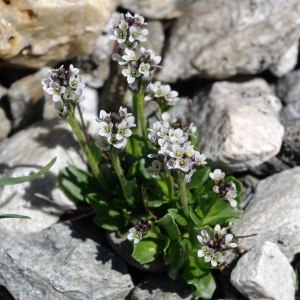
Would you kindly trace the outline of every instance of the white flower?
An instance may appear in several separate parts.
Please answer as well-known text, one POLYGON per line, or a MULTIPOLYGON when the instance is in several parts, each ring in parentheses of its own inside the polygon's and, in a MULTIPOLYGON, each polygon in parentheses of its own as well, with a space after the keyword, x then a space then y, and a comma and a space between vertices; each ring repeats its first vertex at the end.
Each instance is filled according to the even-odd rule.
POLYGON ((102 136, 100 136, 97 141, 96 144, 97 148, 98 147, 103 151, 108 151, 111 149, 111 145, 108 142, 106 137, 102 136))
POLYGON ((209 177, 217 184, 218 182, 223 180, 225 176, 225 175, 226 174, 219 169, 215 169, 213 173, 211 172, 209 173, 209 177))
POLYGON ((133 67, 129 65, 128 68, 122 70, 122 72, 123 76, 127 77, 127 80, 128 84, 133 84, 136 78, 140 76, 139 72, 133 67))
POLYGON ((199 250, 197 252, 198 257, 203 257, 205 262, 206 262, 206 263, 211 261, 211 259, 214 254, 214 253, 213 249, 212 249, 205 245, 206 246, 204 246, 199 250))
POLYGON ((117 126, 118 130, 116 136, 117 139, 120 140, 124 138, 124 137, 127 138, 131 136, 132 135, 132 131, 128 128, 127 123, 125 120, 123 121, 119 124, 117 126))
POLYGON ((99 135, 102 136, 109 137, 112 133, 113 124, 112 122, 106 123, 108 122, 101 121, 100 124, 99 135))
POLYGON ((224 236, 226 233, 227 228, 226 227, 222 228, 221 227, 218 223, 214 228, 214 236, 216 236, 218 238, 224 236))
POLYGON ((143 42, 147 40, 146 35, 148 35, 149 32, 148 29, 141 29, 134 26, 131 26, 129 29, 129 34, 130 32, 129 38, 129 42, 140 41, 138 42, 143 42))
POLYGON ((226 234, 225 239, 225 245, 229 248, 235 248, 237 247, 237 243, 232 242, 233 238, 233 235, 231 234, 226 234))
POLYGON ((211 238, 206 230, 201 230, 201 235, 197 235, 197 238, 199 242, 203 245, 205 245, 209 242, 211 238))
POLYGON ((134 244, 136 244, 140 242, 143 236, 141 232, 136 230, 133 226, 132 228, 129 229, 129 234, 127 235, 127 239, 134 242, 134 244))
POLYGON ((206 160, 206 156, 204 154, 200 154, 200 152, 196 151, 195 150, 194 157, 195 163, 198 165, 204 165, 208 163, 204 160, 206 160))

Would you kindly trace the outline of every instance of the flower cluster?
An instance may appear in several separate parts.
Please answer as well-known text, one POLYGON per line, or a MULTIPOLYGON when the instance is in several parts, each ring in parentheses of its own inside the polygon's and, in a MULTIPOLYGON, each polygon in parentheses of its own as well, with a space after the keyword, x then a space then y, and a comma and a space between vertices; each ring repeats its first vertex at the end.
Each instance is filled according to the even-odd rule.
POLYGON ((237 193, 236 186, 232 181, 228 182, 229 181, 224 181, 225 173, 220 170, 221 169, 217 169, 213 171, 215 172, 210 172, 209 175, 212 180, 214 180, 215 186, 214 184, 213 191, 218 194, 222 197, 227 201, 229 202, 232 207, 236 207, 238 202, 234 199, 237 197, 237 193))
POLYGON ((109 151, 112 146, 118 149, 124 149, 127 143, 127 138, 131 136, 132 134, 131 128, 136 126, 134 117, 131 113, 127 113, 127 109, 120 106, 119 113, 107 113, 103 110, 100 111, 100 115, 98 120, 96 120, 100 122, 99 136, 101 136, 97 142, 97 146, 104 151, 109 151))
POLYGON ((145 218, 141 218, 140 220, 134 220, 133 223, 133 227, 129 229, 129 234, 127 235, 127 239, 134 242, 135 244, 139 243, 143 236, 147 234, 149 229, 153 226, 153 222, 145 218))
POLYGON ((201 230, 201 234, 197 236, 198 241, 201 243, 202 247, 197 253, 198 257, 203 257, 205 262, 210 262, 213 267, 215 267, 225 262, 229 254, 229 250, 237 247, 237 244, 233 242, 233 235, 227 233, 227 227, 221 228, 219 224, 214 227, 212 236, 205 230, 201 230))
POLYGON ((162 57, 156 56, 152 49, 147 50, 139 45, 140 43, 146 41, 146 36, 149 30, 145 28, 146 24, 143 17, 137 14, 133 16, 129 13, 125 14, 118 14, 111 22, 113 29, 112 39, 117 41, 121 51, 120 52, 121 54, 117 53, 113 54, 112 59, 118 62, 123 68, 122 73, 127 79, 127 81, 131 89, 136 89, 138 85, 137 84, 136 79, 141 78, 141 80, 147 82, 151 80, 155 68, 160 62, 162 57))
POLYGON ((159 103, 165 103, 169 106, 173 106, 174 105, 178 102, 179 98, 178 96, 178 92, 176 91, 171 90, 171 89, 170 85, 166 84, 165 85, 160 82, 161 81, 157 81, 154 83, 149 83, 146 89, 147 96, 146 94, 145 99, 145 101, 148 101, 153 100, 159 103))
POLYGON ((42 85, 43 89, 47 94, 52 95, 55 105, 55 109, 59 111, 60 115, 67 116, 69 108, 74 108, 79 102, 84 100, 84 96, 82 94, 83 89, 85 85, 81 80, 79 73, 79 69, 72 66, 71 64, 68 71, 63 65, 59 68, 50 70, 50 76, 42 80, 42 85))
MULTIPOLYGON (((156 121, 153 125, 153 130, 149 129, 148 139, 158 148, 158 156, 152 155, 148 156, 161 158, 168 170, 180 170, 185 173, 185 181, 189 182, 196 166, 198 166, 206 164, 205 155, 194 149, 194 147, 189 140, 189 132, 193 132, 192 125, 188 128, 183 124, 182 119, 166 112, 162 114, 162 121, 156 121)), ((157 162, 154 163, 159 166, 157 162)), ((153 163, 153 168, 155 167, 153 163)))

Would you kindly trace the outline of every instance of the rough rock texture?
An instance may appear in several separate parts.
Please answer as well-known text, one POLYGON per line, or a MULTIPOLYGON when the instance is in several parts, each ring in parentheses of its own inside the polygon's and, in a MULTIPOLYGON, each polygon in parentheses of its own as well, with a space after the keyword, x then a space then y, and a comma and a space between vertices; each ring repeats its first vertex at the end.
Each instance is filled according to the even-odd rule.
POLYGON ((141 300, 145 299, 150 300, 155 300, 159 299, 170 300, 194 299, 191 289, 184 285, 182 281, 174 281, 167 277, 167 275, 147 275, 143 282, 136 286, 130 295, 130 300, 141 300))
POLYGON ((151 18, 157 19, 166 18, 171 18, 176 17, 184 13, 184 12, 192 3, 198 0, 156 0, 147 1, 143 0, 139 1, 133 0, 121 0, 122 7, 131 11, 141 14, 146 17, 151 18))
POLYGON ((0 199, 1 213, 15 213, 30 216, 32 220, 12 219, 8 219, 4 222, 0 222, 0 232, 10 234, 33 232, 39 231, 55 223, 63 212, 67 209, 74 208, 74 203, 70 201, 59 187, 57 177, 59 171, 70 164, 74 164, 81 168, 85 168, 85 165, 80 154, 80 149, 68 127, 67 123, 54 120, 52 121, 44 121, 17 133, 11 137, 2 141, 0 145, 0 151, 1 155, 0 162, 1 177, 15 177, 29 175, 32 171, 36 172, 40 168, 46 165, 52 158, 57 157, 57 160, 53 167, 42 177, 34 181, 28 182, 22 184, 5 186, 0 187, 0 199), (49 202, 35 196, 37 192, 51 199, 49 202))
POLYGON ((284 120, 289 120, 293 121, 297 118, 300 118, 300 70, 295 70, 284 77, 278 80, 276 88, 276 91, 278 95, 282 100, 285 104, 281 112, 281 115, 284 120))
POLYGON ((282 300, 295 300, 295 273, 287 258, 286 258, 275 244, 268 241, 266 241, 258 247, 252 249, 241 257, 231 274, 231 282, 240 292, 251 300, 263 299, 282 300))
POLYGON ((30 67, 37 68, 76 56, 83 53, 87 53, 91 52, 95 45, 96 40, 101 31, 109 19, 111 13, 117 6, 119 0, 80 0, 76 1, 68 0, 53 1, 43 0, 38 1, 22 0, 17 0, 13 1, 0 1, 0 58, 14 64, 18 64, 30 67))
POLYGON ((41 68, 38 72, 24 77, 16 81, 11 85, 7 91, 7 95, 10 108, 10 112, 12 117, 12 124, 14 129, 20 128, 31 123, 38 112, 41 112, 42 102, 43 92, 41 82, 42 79, 48 76, 48 68, 41 68))
POLYGON ((179 18, 172 30, 162 68, 158 78, 163 81, 174 82, 178 79, 186 79, 194 75, 198 75, 203 77, 224 78, 237 74, 254 74, 262 72, 272 66, 273 70, 281 76, 291 70, 295 65, 297 55, 294 46, 298 41, 300 36, 300 2, 296 0, 278 0, 272 1, 254 0, 203 0, 191 5, 186 14, 179 18), (285 61, 284 65, 288 66, 276 72, 274 65, 283 65, 282 59, 285 61), (290 57, 290 64, 286 61, 286 57, 290 57))
POLYGON ((296 254, 300 252, 300 239, 299 235, 300 225, 300 195, 299 191, 300 173, 300 167, 296 167, 268 177, 266 179, 259 181, 253 198, 252 198, 240 220, 235 223, 232 229, 233 233, 239 236, 257 234, 240 240, 243 247, 247 249, 260 245, 266 240, 276 243, 280 249, 288 258, 291 261, 296 254))
POLYGON ((202 146, 202 150, 207 156, 211 160, 217 165, 225 170, 238 171, 243 171, 257 166, 275 155, 279 152, 281 146, 284 130, 278 119, 278 113, 281 107, 280 100, 276 97, 267 83, 261 79, 255 79, 244 83, 218 82, 214 83, 207 97, 198 99, 195 105, 200 105, 196 110, 195 122, 199 128, 202 146))
POLYGON ((24 235, 20 237, 9 238, 1 242, 0 249, 0 286, 4 286, 15 299, 24 300, 32 299, 37 300, 51 299, 60 300, 124 299, 133 286, 131 279, 123 262, 116 256, 107 249, 91 240, 79 234, 73 227, 69 227, 65 225, 58 224, 45 231, 24 235))
POLYGON ((4 139, 9 133, 11 129, 11 123, 8 119, 6 115, 4 110, 0 107, 0 121, 1 119, 0 128, 0 140, 4 139))

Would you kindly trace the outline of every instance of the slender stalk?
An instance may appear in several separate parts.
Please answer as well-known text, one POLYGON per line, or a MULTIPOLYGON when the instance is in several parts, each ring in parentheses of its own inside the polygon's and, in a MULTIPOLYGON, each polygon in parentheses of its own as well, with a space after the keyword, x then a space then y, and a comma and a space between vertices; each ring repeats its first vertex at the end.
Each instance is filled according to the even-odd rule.
POLYGON ((110 155, 113 167, 116 173, 118 178, 121 185, 122 191, 124 196, 130 205, 132 202, 128 194, 128 183, 124 175, 123 169, 122 169, 120 161, 119 155, 116 148, 115 150, 114 148, 110 151, 110 155))
POLYGON ((178 171, 177 173, 178 183, 180 191, 180 199, 183 210, 185 215, 188 217, 189 215, 188 200, 187 195, 186 184, 184 180, 184 175, 182 172, 178 171))
POLYGON ((142 83, 136 95, 137 108, 138 110, 139 123, 141 130, 142 136, 145 141, 147 140, 147 126, 145 110, 145 104, 144 95, 145 89, 143 84, 142 83))
POLYGON ((98 167, 98 163, 95 159, 86 141, 79 125, 75 116, 75 114, 73 110, 69 109, 69 112, 66 118, 74 133, 81 147, 85 154, 89 164, 92 171, 92 172, 100 184, 103 189, 107 191, 107 186, 101 176, 100 171, 98 167))

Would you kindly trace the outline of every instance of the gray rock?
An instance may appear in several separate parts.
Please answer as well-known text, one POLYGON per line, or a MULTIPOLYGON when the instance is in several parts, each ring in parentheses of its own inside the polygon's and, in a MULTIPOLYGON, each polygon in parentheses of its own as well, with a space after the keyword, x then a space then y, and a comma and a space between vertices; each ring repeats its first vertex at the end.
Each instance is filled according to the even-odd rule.
POLYGON ((257 247, 252 249, 241 257, 231 274, 231 282, 240 292, 251 300, 265 299, 280 300, 295 300, 295 274, 293 269, 288 260, 274 243, 266 241, 257 247))
POLYGON ((261 79, 255 79, 244 83, 218 82, 214 83, 209 93, 206 98, 199 94, 199 98, 195 104, 195 110, 197 113, 195 120, 200 132, 202 150, 213 163, 215 165, 229 171, 243 171, 258 166, 277 154, 281 147, 284 129, 278 119, 278 113, 281 107, 280 101, 275 95, 267 83, 261 79))
POLYGON ((300 38, 300 4, 298 0, 277 0, 273 1, 249 0, 206 0, 195 2, 178 20, 172 29, 162 68, 158 76, 159 80, 167 82, 174 82, 178 79, 186 79, 196 75, 198 76, 223 79, 236 74, 254 74, 259 73, 271 67, 275 70, 274 66, 285 65, 285 67, 277 70, 281 77, 295 66, 296 58, 295 51, 291 51, 300 38))
POLYGON ((7 95, 11 113, 12 115, 12 124, 14 129, 20 129, 33 122, 39 113, 41 114, 43 92, 41 82, 42 79, 48 76, 48 68, 42 68, 37 72, 31 75, 22 78, 14 82, 7 91, 7 95))
POLYGON ((16 185, 9 185, 0 187, 0 199, 1 213, 15 213, 30 216, 32 220, 12 219, 6 219, 5 222, 0 222, 0 232, 10 234, 33 232, 39 231, 57 222, 58 219, 66 210, 75 208, 74 203, 70 201, 59 187, 58 178, 59 171, 68 165, 73 164, 80 168, 86 169, 86 165, 81 156, 79 147, 72 134, 66 122, 60 122, 57 120, 39 122, 31 127, 17 133, 1 142, 0 147, 0 165, 2 177, 15 177, 29 175, 32 171, 36 171, 47 164, 52 158, 57 157, 57 161, 47 174, 37 180, 16 185), (35 196, 36 192, 50 198, 49 202, 35 196))
POLYGON ((136 286, 130 295, 130 300, 142 300, 146 299, 149 300, 153 300, 162 299, 167 300, 196 299, 192 294, 192 290, 186 285, 181 281, 174 281, 167 277, 167 275, 147 275, 138 286, 136 286))
POLYGON ((123 262, 116 256, 107 249, 91 240, 81 235, 73 228, 62 224, 58 224, 47 230, 37 233, 33 233, 8 239, 1 241, 0 250, 0 286, 4 286, 15 299, 24 300, 42 300, 46 299, 53 300, 59 300, 124 299, 133 287, 131 279, 123 262))
POLYGON ((237 236, 254 235, 246 238, 240 239, 241 246, 246 250, 263 244, 266 240, 276 243, 280 249, 288 258, 291 261, 296 254, 300 252, 300 239, 299 235, 300 225, 300 194, 299 190, 300 174, 300 167, 296 167, 268 177, 260 181, 257 186, 254 196, 246 208, 240 220, 237 221, 232 228, 232 232, 237 236))
POLYGON ((286 76, 278 80, 276 88, 276 91, 278 95, 286 105, 282 108, 281 115, 282 119, 287 121, 296 119, 300 117, 300 71, 297 70, 290 73, 286 76))
POLYGON ((122 7, 129 10, 140 14, 146 17, 154 19, 171 18, 177 17, 183 14, 189 5, 190 5, 198 0, 165 0, 163 1, 159 0, 145 1, 125 0, 121 0, 122 7))
POLYGON ((9 119, 7 117, 4 110, 0 107, 0 121, 1 119, 0 128, 0 140, 1 140, 7 137, 11 130, 11 123, 9 119))
POLYGON ((48 64, 54 65, 60 61, 72 58, 84 53, 90 53, 94 48, 97 37, 107 22, 112 12, 119 5, 119 0, 85 0, 72 2, 64 0, 58 1, 53 1, 41 0, 37 2, 35 1, 18 2, 6 1, 0 1, 0 58, 14 64, 22 65, 33 68, 39 68, 48 64))

